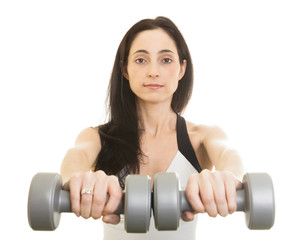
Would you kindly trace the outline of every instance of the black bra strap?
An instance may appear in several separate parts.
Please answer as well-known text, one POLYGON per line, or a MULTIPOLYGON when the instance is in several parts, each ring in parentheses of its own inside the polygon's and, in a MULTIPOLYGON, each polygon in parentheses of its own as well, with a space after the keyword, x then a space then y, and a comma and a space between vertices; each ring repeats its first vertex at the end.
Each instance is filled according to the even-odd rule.
POLYGON ((202 169, 201 168, 196 156, 195 152, 190 141, 189 136, 187 130, 186 123, 184 118, 178 114, 177 115, 177 140, 178 148, 179 150, 192 165, 196 170, 200 173, 202 169))

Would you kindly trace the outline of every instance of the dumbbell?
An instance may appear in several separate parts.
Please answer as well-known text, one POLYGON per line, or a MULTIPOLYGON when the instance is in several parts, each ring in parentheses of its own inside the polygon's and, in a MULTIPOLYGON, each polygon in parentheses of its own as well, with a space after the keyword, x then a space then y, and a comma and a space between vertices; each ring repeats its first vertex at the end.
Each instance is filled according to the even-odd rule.
MULTIPOLYGON (((28 218, 29 224, 33 230, 55 230, 59 225, 61 213, 66 212, 71 212, 70 192, 62 189, 62 181, 60 175, 56 173, 38 173, 33 178, 30 187, 28 199, 28 218)), ((144 233, 149 230, 151 211, 151 181, 149 177, 144 175, 128 175, 125 182, 125 189, 121 203, 115 213, 116 214, 124 214, 124 220, 125 228, 126 232, 144 233)), ((107 202, 109 197, 107 196, 107 202)))
MULTIPOLYGON (((270 176, 265 173, 246 173, 243 178, 243 188, 238 190, 237 191, 237 211, 245 211, 246 223, 249 229, 269 229, 273 226, 275 218, 275 204, 273 184, 270 176)), ((176 230, 179 226, 179 221, 182 213, 186 211, 194 211, 188 202, 184 191, 179 190, 179 181, 177 175, 174 173, 159 173, 154 176, 154 194, 153 198, 154 202, 154 207, 153 211, 155 221, 155 225, 158 230, 176 230)))

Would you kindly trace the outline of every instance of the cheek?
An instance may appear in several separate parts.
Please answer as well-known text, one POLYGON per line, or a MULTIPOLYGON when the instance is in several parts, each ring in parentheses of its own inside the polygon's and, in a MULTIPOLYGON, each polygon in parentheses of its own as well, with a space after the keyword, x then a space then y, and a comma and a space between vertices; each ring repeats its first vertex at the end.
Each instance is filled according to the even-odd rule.
POLYGON ((180 71, 179 73, 178 68, 175 68, 175 67, 171 69, 170 68, 166 75, 166 77, 169 81, 171 83, 177 86, 178 84, 179 79, 180 81, 180 75, 179 77, 180 71))
POLYGON ((137 89, 140 84, 139 78, 140 79, 139 75, 136 73, 130 74, 129 72, 129 79, 128 79, 130 87, 132 90, 137 89))
POLYGON ((170 77, 170 78, 175 79, 179 80, 177 79, 179 79, 180 71, 181 68, 179 64, 174 64, 170 66, 169 66, 167 70, 170 77))
POLYGON ((139 90, 141 84, 140 82, 141 76, 139 75, 141 75, 138 71, 134 71, 134 70, 132 71, 128 71, 128 77, 127 79, 129 83, 129 85, 132 91, 135 93, 139 90))
POLYGON ((177 90, 178 86, 178 82, 179 84, 178 80, 174 81, 170 86, 171 87, 169 87, 171 92, 173 93, 177 90))
POLYGON ((128 75, 128 80, 133 81, 133 82, 137 80, 136 79, 140 78, 141 74, 141 73, 140 69, 132 67, 128 67, 127 69, 128 75))

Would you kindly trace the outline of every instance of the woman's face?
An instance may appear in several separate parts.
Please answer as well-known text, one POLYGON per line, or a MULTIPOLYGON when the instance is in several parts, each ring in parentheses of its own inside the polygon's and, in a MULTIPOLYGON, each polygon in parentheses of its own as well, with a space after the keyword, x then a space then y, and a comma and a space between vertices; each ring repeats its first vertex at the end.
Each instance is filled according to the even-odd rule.
POLYGON ((142 101, 154 103, 168 102, 171 106, 172 97, 178 86, 178 81, 184 76, 186 65, 186 60, 182 63, 180 63, 176 45, 172 38, 167 33, 161 29, 156 29, 154 30, 148 30, 139 33, 133 41, 129 52, 127 70, 124 75, 129 82, 131 89, 135 94, 138 101, 142 101))

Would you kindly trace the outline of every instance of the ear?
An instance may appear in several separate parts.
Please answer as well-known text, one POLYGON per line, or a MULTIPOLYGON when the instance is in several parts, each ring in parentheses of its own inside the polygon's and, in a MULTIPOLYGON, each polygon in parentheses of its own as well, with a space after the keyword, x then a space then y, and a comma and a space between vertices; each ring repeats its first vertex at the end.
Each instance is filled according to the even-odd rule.
POLYGON ((129 78, 127 70, 127 66, 125 65, 124 67, 123 62, 124 61, 120 61, 120 67, 122 70, 123 77, 125 77, 128 81, 129 79, 129 78))
POLYGON ((127 67, 124 67, 123 70, 123 77, 124 77, 128 80, 129 80, 129 76, 127 71, 127 67))
POLYGON ((183 60, 183 62, 180 66, 179 78, 179 82, 183 77, 184 75, 186 70, 187 62, 186 60, 183 60))

